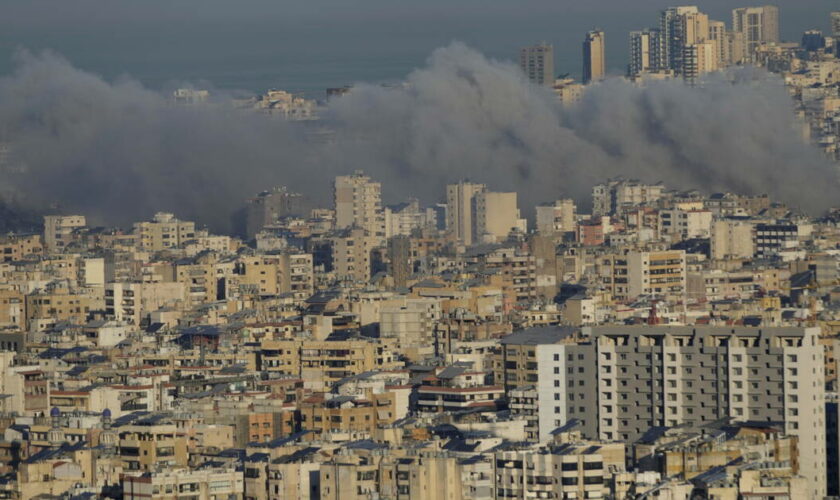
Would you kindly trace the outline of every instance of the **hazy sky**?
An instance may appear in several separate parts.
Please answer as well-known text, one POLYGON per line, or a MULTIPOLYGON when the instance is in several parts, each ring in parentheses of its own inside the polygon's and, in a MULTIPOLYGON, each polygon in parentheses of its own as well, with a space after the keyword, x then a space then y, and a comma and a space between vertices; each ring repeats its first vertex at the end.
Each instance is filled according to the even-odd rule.
MULTIPOLYGON (((71 60, 75 65, 110 79, 126 73, 153 88, 165 88, 184 81, 209 83, 216 87, 257 91, 272 87, 306 92, 320 98, 324 88, 362 81, 398 80, 422 64, 434 49, 458 39, 494 58, 514 59, 519 46, 543 40, 555 45, 557 72, 580 73, 580 45, 584 32, 595 27, 606 29, 608 65, 612 73, 624 72, 628 31, 655 25, 659 9, 675 3, 660 0, 323 0, 4 0, 0 1, 0 74, 8 73, 16 48, 53 49, 71 60)), ((828 31, 828 11, 840 6, 832 0, 780 0, 782 36, 786 39, 797 40, 805 29, 818 28, 828 31)), ((714 18, 731 22, 731 9, 742 4, 731 0, 706 0, 694 2, 714 18)))

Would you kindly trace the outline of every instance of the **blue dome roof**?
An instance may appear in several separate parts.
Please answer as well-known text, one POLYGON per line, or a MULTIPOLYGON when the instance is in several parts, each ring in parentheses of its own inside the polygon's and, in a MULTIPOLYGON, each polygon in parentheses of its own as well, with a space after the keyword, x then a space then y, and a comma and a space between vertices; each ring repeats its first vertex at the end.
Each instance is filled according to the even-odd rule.
POLYGON ((110 418, 112 415, 111 410, 107 408, 105 409, 104 409, 102 413, 102 417, 106 418, 110 418))
POLYGON ((50 411, 50 416, 53 417, 57 417, 61 416, 61 412, 57 407, 53 407, 50 411))

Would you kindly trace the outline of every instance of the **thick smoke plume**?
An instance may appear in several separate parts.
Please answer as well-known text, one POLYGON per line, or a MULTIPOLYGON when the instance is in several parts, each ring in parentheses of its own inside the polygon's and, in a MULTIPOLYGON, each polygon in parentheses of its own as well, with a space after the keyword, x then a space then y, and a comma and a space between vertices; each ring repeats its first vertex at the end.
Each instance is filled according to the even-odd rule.
POLYGON ((327 203, 332 176, 359 169, 382 181, 387 198, 417 195, 427 203, 439 200, 445 184, 465 178, 488 184, 491 189, 519 191, 523 208, 538 202, 569 196, 586 203, 593 184, 618 175, 654 182, 660 180, 675 188, 767 194, 806 210, 819 211, 832 205, 838 184, 835 167, 803 141, 790 98, 777 78, 752 70, 716 76, 693 88, 671 81, 639 87, 617 79, 593 86, 579 105, 563 110, 548 90, 531 86, 512 64, 490 60, 458 43, 433 52, 426 67, 412 72, 399 89, 360 84, 350 94, 332 102, 317 125, 293 124, 226 105, 181 106, 127 78, 112 83, 80 70, 54 54, 19 54, 16 72, 0 79, 0 139, 12 145, 12 155, 0 177, 4 193, 25 209, 60 207, 62 211, 83 213, 102 223, 124 224, 163 209, 207 224, 216 230, 227 230, 231 214, 253 193, 282 183, 327 203))

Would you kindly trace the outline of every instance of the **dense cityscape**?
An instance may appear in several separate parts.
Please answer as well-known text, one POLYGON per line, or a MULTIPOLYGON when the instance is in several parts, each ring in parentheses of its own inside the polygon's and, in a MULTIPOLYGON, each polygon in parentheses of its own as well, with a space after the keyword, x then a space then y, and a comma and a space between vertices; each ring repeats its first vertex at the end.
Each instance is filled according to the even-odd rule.
MULTIPOLYGON (((365 169, 324 179, 333 197, 327 204, 293 184, 269 186, 240 203, 227 234, 163 209, 121 228, 91 223, 108 214, 66 211, 61 200, 23 215, 12 212, 26 194, 4 184, 0 252, 0 499, 370 499, 565 499, 760 500, 840 498, 840 199, 821 214, 755 190, 715 192, 624 176, 600 179, 585 193, 565 193, 531 206, 527 194, 478 176, 442 185, 431 204, 412 196, 394 205, 388 182, 365 169)), ((536 42, 519 50, 520 75, 565 107, 575 107, 608 78, 643 87, 671 80, 699 90, 711 75, 729 82, 751 67, 785 87, 798 128, 785 132, 813 145, 830 164, 840 165, 840 12, 828 13, 834 33, 807 30, 796 43, 779 39, 780 10, 774 6, 735 8, 729 21, 714 21, 695 6, 668 7, 623 41, 596 29, 582 35, 582 81, 556 72, 552 44, 536 42), (609 76, 605 66, 605 45, 630 42, 626 76, 609 76)), ((317 126, 328 106, 358 91, 349 85, 327 90, 323 102, 278 89, 232 101, 237 111, 265 113, 330 143, 331 132, 317 126)), ((28 174, 13 137, 0 130, 0 175, 28 174)), ((212 90, 184 86, 168 96, 175 107, 215 106, 212 90)), ((801 192, 801 205, 816 194, 801 192)))

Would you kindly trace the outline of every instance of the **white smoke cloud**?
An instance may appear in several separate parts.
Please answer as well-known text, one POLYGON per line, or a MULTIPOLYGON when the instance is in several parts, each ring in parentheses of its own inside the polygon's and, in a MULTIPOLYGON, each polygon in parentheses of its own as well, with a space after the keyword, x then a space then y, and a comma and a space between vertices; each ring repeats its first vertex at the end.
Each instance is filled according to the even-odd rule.
POLYGON ((305 127, 223 105, 182 107, 126 78, 111 83, 78 69, 54 54, 20 54, 16 71, 0 80, 0 130, 28 169, 26 173, 3 172, 0 181, 22 195, 25 208, 44 208, 58 203, 64 211, 84 213, 106 223, 125 223, 147 217, 156 210, 169 210, 219 229, 227 229, 230 214, 255 192, 281 183, 328 203, 332 176, 359 169, 382 181, 387 198, 417 195, 429 203, 442 197, 444 184, 466 178, 486 183, 493 189, 519 191, 522 207, 563 196, 587 202, 592 185, 619 174, 652 182, 661 180, 676 188, 763 193, 814 212, 832 205, 838 184, 835 167, 802 140, 789 97, 778 79, 754 70, 713 77, 695 89, 676 82, 658 82, 642 88, 616 79, 592 87, 578 106, 563 110, 548 90, 530 85, 512 64, 490 60, 459 43, 434 51, 427 66, 408 75, 405 86, 395 89, 361 84, 350 94, 332 102, 319 125, 333 132, 330 143, 310 140, 305 127))

